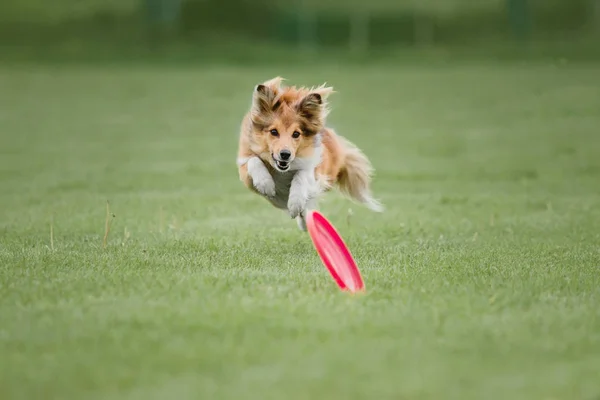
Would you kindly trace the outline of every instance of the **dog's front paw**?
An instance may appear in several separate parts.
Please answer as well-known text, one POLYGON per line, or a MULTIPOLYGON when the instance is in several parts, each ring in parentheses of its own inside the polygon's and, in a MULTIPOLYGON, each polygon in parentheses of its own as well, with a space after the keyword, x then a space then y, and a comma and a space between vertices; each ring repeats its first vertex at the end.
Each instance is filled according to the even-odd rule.
POLYGON ((273 197, 276 195, 275 184, 272 177, 269 172, 259 157, 253 157, 248 160, 247 164, 248 172, 252 180, 254 188, 261 194, 268 197, 273 197))
POLYGON ((288 211, 291 217, 291 218, 295 218, 302 214, 304 211, 306 207, 306 202, 303 198, 294 196, 290 196, 289 200, 288 201, 288 211))
POLYGON ((266 177, 262 179, 260 179, 254 182, 254 185, 257 191, 259 192, 263 195, 269 197, 275 197, 276 193, 274 180, 269 176, 268 178, 266 177))

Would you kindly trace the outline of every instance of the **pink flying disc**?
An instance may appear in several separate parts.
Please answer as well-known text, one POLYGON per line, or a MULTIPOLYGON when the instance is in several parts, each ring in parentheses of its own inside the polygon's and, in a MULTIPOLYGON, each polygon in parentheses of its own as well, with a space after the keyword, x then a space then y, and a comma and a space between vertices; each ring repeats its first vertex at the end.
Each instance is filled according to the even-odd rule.
POLYGON ((313 210, 308 212, 307 219, 306 218, 308 232, 317 251, 322 261, 338 285, 343 290, 348 290, 353 292, 364 290, 364 283, 356 263, 347 246, 332 224, 319 212, 313 210))

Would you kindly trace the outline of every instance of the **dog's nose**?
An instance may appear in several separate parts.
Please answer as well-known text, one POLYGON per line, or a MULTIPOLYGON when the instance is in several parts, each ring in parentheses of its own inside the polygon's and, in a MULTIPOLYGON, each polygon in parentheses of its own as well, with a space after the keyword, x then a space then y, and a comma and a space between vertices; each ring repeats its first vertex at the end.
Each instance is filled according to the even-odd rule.
POLYGON ((291 156, 291 152, 288 150, 281 150, 279 154, 282 161, 283 160, 289 160, 291 156))

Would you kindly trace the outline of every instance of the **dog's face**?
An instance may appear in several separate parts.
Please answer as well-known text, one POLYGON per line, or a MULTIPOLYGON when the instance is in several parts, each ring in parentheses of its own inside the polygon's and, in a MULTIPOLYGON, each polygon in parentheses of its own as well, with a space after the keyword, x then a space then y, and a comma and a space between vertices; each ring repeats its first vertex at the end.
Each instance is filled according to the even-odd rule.
POLYGON ((320 87, 313 90, 290 88, 282 88, 280 84, 282 78, 275 78, 262 84, 257 85, 253 94, 251 113, 253 132, 253 150, 260 155, 267 162, 280 172, 285 172, 291 170, 304 158, 311 156, 318 142, 317 135, 324 127, 327 112, 325 98, 332 90, 328 88, 320 87))

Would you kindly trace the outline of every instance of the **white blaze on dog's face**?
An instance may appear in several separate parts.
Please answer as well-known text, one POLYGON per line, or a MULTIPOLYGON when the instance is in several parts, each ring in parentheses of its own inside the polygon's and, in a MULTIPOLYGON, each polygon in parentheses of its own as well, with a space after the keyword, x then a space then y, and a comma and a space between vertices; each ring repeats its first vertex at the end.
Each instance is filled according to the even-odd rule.
POLYGON ((292 121, 289 125, 280 119, 276 119, 267 129, 269 135, 266 141, 268 145, 269 152, 274 162, 274 166, 279 170, 283 172, 289 169, 290 165, 294 160, 301 146, 306 139, 302 134, 302 129, 297 122, 292 121))
POLYGON ((273 80, 257 86, 254 92, 251 114, 253 125, 253 150, 276 169, 281 172, 293 170, 294 160, 312 157, 318 142, 317 134, 323 129, 325 112, 323 97, 319 91, 323 93, 330 93, 327 89, 321 88, 314 91, 288 89, 280 89, 278 80, 273 80))

